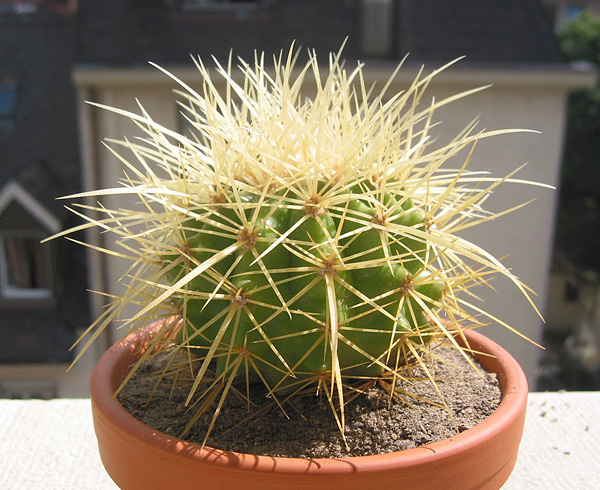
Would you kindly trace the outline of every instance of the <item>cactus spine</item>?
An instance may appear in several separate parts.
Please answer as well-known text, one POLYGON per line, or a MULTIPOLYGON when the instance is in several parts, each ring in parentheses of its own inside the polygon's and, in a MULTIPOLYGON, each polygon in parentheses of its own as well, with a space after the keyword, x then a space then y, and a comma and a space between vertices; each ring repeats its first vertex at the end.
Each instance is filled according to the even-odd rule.
POLYGON ((275 399, 311 388, 325 392, 343 427, 343 402, 354 380, 396 379, 407 362, 421 362, 431 345, 443 338, 456 345, 452 337, 487 320, 485 311, 473 306, 465 292, 474 285, 485 284, 490 273, 504 274, 527 296, 518 279, 491 255, 453 232, 495 217, 480 206, 491 191, 508 178, 494 178, 465 169, 476 141, 498 133, 477 133, 473 125, 448 145, 429 150, 433 111, 451 100, 425 104, 421 97, 435 73, 418 79, 404 92, 387 96, 388 85, 374 97, 366 86, 360 66, 348 73, 337 54, 330 57, 329 73, 323 78, 315 55, 296 70, 293 50, 277 59, 271 72, 260 55, 252 66, 240 60, 242 81, 237 83, 231 67, 216 66, 227 88, 221 94, 210 70, 197 61, 204 82, 200 94, 182 82, 183 111, 193 128, 193 136, 176 133, 155 123, 148 114, 125 113, 147 134, 141 142, 116 142, 134 156, 130 160, 115 151, 129 174, 122 188, 81 194, 79 198, 113 193, 136 194, 143 205, 138 209, 111 211, 101 206, 90 208, 105 218, 88 218, 88 226, 101 226, 118 234, 125 256, 133 261, 127 292, 116 299, 97 324, 96 333, 118 318, 125 304, 139 305, 139 312, 127 321, 134 326, 154 318, 165 318, 165 332, 154 342, 164 350, 189 353, 195 381, 190 392, 217 402, 216 414, 233 385, 260 381, 275 399), (446 169, 447 162, 464 150, 467 155, 457 169, 446 169), (312 82, 316 94, 309 100, 301 97, 301 88, 312 82))

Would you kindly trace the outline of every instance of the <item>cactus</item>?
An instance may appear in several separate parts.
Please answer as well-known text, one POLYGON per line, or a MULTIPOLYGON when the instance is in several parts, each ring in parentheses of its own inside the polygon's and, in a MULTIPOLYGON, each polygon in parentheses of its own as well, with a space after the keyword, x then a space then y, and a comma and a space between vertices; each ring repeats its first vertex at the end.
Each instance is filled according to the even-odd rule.
POLYGON ((361 67, 347 71, 339 53, 330 56, 328 75, 323 78, 314 52, 304 66, 296 70, 294 49, 276 59, 271 72, 260 55, 252 65, 239 61, 243 81, 237 82, 231 66, 216 66, 226 85, 223 95, 217 90, 211 70, 197 60, 203 83, 200 93, 172 76, 182 87, 182 110, 194 131, 188 137, 157 124, 143 109, 140 115, 109 108, 134 120, 147 136, 139 142, 115 142, 134 156, 130 160, 111 146, 128 173, 122 187, 79 194, 77 198, 119 193, 137 195, 142 206, 119 211, 89 205, 88 223, 76 229, 99 226, 116 234, 124 251, 102 250, 132 260, 126 292, 114 301, 90 331, 93 340, 103 328, 119 318, 125 306, 135 304, 139 311, 125 322, 132 327, 162 317, 166 326, 154 341, 158 351, 183 352, 190 356, 194 379, 188 403, 194 394, 206 400, 201 411, 212 405, 216 417, 232 387, 258 381, 277 400, 313 389, 325 393, 343 429, 343 405, 354 382, 398 378, 407 363, 422 363, 430 348, 443 338, 458 348, 455 337, 494 318, 471 301, 471 287, 486 284, 490 275, 498 273, 508 277, 530 302, 525 288, 514 275, 486 251, 458 236, 456 232, 496 217, 480 205, 492 190, 512 177, 495 178, 466 168, 476 141, 501 132, 477 132, 473 124, 449 144, 430 151, 430 133, 435 109, 476 90, 426 105, 422 99, 429 82, 440 70, 416 80, 404 93, 386 95, 389 82, 378 94, 366 87, 361 67), (312 81, 316 94, 305 101, 300 92, 312 81), (462 152, 468 153, 456 170, 445 167, 462 152))
POLYGON ((294 190, 269 184, 268 189, 250 188, 237 196, 231 192, 216 202, 204 204, 210 215, 186 221, 176 247, 186 255, 169 253, 161 258, 168 284, 176 284, 224 249, 231 252, 212 266, 212 271, 187 282, 184 295, 177 295, 176 304, 185 311, 185 323, 177 339, 204 350, 215 349, 206 359, 219 355, 216 365, 218 375, 229 370, 233 355, 250 355, 257 371, 273 387, 317 378, 329 372, 347 376, 376 376, 390 370, 385 361, 405 336, 416 342, 427 342, 432 333, 431 324, 426 314, 439 304, 446 284, 429 266, 431 247, 399 229, 424 230, 425 217, 403 192, 395 191, 393 184, 383 193, 369 182, 354 183, 357 188, 337 189, 320 175, 316 183, 299 182, 294 190), (309 204, 299 204, 296 194, 300 192, 309 197, 309 204), (309 193, 312 184, 322 192, 309 193))

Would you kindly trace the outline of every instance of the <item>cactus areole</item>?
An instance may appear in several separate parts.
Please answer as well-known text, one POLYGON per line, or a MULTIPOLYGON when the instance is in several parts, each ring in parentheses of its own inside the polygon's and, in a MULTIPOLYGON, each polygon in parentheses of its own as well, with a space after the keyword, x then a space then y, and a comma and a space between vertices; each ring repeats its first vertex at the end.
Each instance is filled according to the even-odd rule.
POLYGON ((185 322, 178 336, 179 341, 206 351, 214 350, 217 375, 236 369, 238 376, 245 376, 244 370, 237 370, 240 361, 247 357, 254 369, 252 376, 260 376, 272 387, 297 386, 307 380, 329 379, 333 372, 341 376, 378 376, 394 366, 397 351, 407 342, 421 343, 429 340, 433 329, 428 313, 440 303, 446 283, 430 265, 434 251, 418 237, 425 231, 425 216, 398 187, 399 182, 390 182, 383 191, 369 182, 360 182, 351 187, 335 180, 335 175, 319 175, 316 181, 297 182, 294 189, 270 184, 268 190, 242 181, 235 183, 243 192, 228 191, 193 212, 198 218, 185 219, 180 225, 175 245, 181 252, 162 256, 162 266, 170 285, 186 281, 183 291, 173 295, 172 300, 184 312, 185 322), (189 276, 209 264, 204 272, 189 280, 189 276))
POLYGON ((123 296, 117 296, 91 330, 91 340, 113 321, 123 320, 133 328, 163 317, 164 329, 140 363, 156 352, 186 354, 191 375, 189 404, 199 396, 199 413, 212 408, 215 418, 229 393, 253 382, 263 383, 266 393, 277 401, 309 391, 325 394, 343 430, 345 397, 357 384, 405 377, 407 364, 421 364, 441 338, 460 348, 455 338, 467 330, 496 319, 483 310, 469 290, 496 274, 505 275, 529 298, 519 280, 489 253, 455 233, 496 217, 481 206, 493 188, 510 179, 466 169, 477 140, 507 131, 478 132, 472 124, 450 143, 430 145, 434 110, 478 89, 441 101, 424 98, 425 90, 438 71, 420 76, 402 92, 388 94, 396 72, 379 92, 367 85, 361 66, 347 70, 338 53, 330 56, 328 73, 323 74, 313 52, 304 66, 296 68, 294 48, 268 65, 259 54, 252 65, 240 60, 239 71, 217 64, 214 70, 197 61, 202 80, 200 92, 164 71, 181 85, 182 110, 191 132, 178 133, 156 123, 142 107, 140 115, 109 108, 134 120, 146 137, 114 142, 109 146, 124 166, 127 176, 120 187, 77 195, 97 199, 105 195, 137 198, 138 207, 111 209, 101 204, 86 206, 88 223, 76 228, 97 227, 117 235, 116 249, 102 251, 130 260, 132 265, 124 276, 127 288, 123 296), (136 306, 134 317, 123 317, 126 306, 136 306))

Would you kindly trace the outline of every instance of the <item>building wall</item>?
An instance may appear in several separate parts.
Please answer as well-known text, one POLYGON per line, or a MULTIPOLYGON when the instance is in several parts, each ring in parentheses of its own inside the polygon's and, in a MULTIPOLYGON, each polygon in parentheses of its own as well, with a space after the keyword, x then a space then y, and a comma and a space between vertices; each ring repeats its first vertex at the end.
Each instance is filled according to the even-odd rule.
MULTIPOLYGON (((543 182, 554 186, 558 183, 566 93, 570 85, 581 83, 581 76, 561 69, 546 68, 538 72, 454 67, 432 85, 430 93, 438 99, 487 83, 495 83, 494 87, 440 109, 436 120, 443 122, 438 130, 440 142, 448 142, 471 121, 481 115, 481 129, 524 128, 538 130, 541 134, 511 134, 481 141, 476 150, 472 168, 491 171, 495 176, 503 176, 525 163, 531 162, 517 177, 543 182)), ((524 282, 538 293, 535 303, 542 311, 545 306, 556 192, 538 187, 507 184, 488 201, 492 210, 502 210, 535 198, 535 201, 514 215, 507 216, 464 234, 500 258, 507 256, 506 264, 514 270, 524 282)), ((137 72, 133 75, 117 70, 96 71, 81 69, 75 74, 81 100, 92 97, 99 102, 136 111, 135 98, 139 98, 148 112, 159 122, 171 128, 177 128, 177 112, 169 78, 150 72, 137 72)), ((98 146, 98 138, 120 138, 132 135, 133 124, 123 117, 82 104, 79 112, 85 128, 86 157, 84 162, 87 170, 89 188, 112 187, 122 172, 114 157, 98 146)), ((499 280, 493 284, 501 293, 483 292, 485 303, 483 307, 504 320, 533 340, 539 342, 542 336, 542 321, 517 290, 499 280)), ((497 325, 489 334, 508 348, 522 364, 533 385, 539 349, 497 325)), ((118 259, 96 256, 94 268, 96 280, 114 293, 115 281, 124 271, 118 259)), ((378 64, 371 69, 366 68, 367 81, 384 80, 391 74, 392 64, 378 64)), ((405 88, 416 73, 416 67, 406 67, 390 90, 390 94, 405 88)), ((194 83, 194 73, 183 70, 177 73, 188 82, 194 83)), ((122 204, 122 197, 110 197, 112 207, 122 204)))
MULTIPOLYGON (((482 126, 489 129, 512 128, 536 129, 540 134, 523 133, 499 136, 491 140, 481 141, 473 158, 473 169, 488 170, 497 176, 504 176, 522 165, 528 165, 514 177, 557 186, 559 182, 560 161, 566 96, 562 89, 553 87, 531 87, 495 86, 482 93, 456 104, 461 107, 460 113, 442 119, 457 128, 470 117, 482 113, 482 126)), ((536 199, 524 208, 474 229, 466 231, 464 235, 500 259, 517 275, 521 281, 538 294, 532 298, 542 313, 545 309, 553 234, 554 211, 557 195, 554 191, 537 187, 507 183, 495 191, 486 204, 489 210, 499 211, 536 199)), ((542 342, 542 321, 516 288, 505 277, 492 280, 493 286, 498 292, 487 289, 481 290, 482 306, 490 313, 506 322, 536 342, 542 342)), ((505 347, 519 360, 533 386, 540 350, 507 330, 496 325, 485 329, 485 333, 505 347)), ((451 115, 448 107, 446 114, 451 115)))
MULTIPOLYGON (((0 80, 15 83, 14 111, 0 120, 0 196, 16 184, 28 194, 28 202, 32 202, 64 227, 71 227, 77 220, 56 200, 57 196, 73 193, 81 188, 78 134, 74 86, 71 79, 71 68, 76 58, 77 30, 72 2, 49 2, 37 2, 39 9, 35 9, 32 2, 2 2, 0 10, 0 80)), ((52 269, 52 296, 41 301, 21 297, 17 300, 0 301, 0 397, 25 396, 29 393, 40 396, 86 396, 88 384, 76 380, 80 366, 67 375, 66 370, 72 357, 69 348, 90 319, 87 304, 85 259, 86 251, 64 240, 44 245, 51 255, 52 269)), ((32 214, 28 208, 19 215, 11 213, 16 207, 2 208, 1 234, 25 235, 31 231, 26 229, 22 215, 32 214)), ((40 222, 35 230, 48 236, 57 230, 40 222)), ((12 204, 24 204, 17 199, 12 204)))
MULTIPOLYGON (((178 0, 121 0, 117 2, 101 0, 81 0, 79 8, 79 21, 82 28, 79 41, 79 61, 87 63, 106 63, 114 65, 144 65, 150 60, 161 63, 188 63, 191 54, 200 55, 208 59, 213 55, 221 59, 227 57, 232 49, 237 54, 251 59, 255 51, 265 51, 271 56, 295 40, 301 45, 326 52, 337 48, 349 34, 356 31, 357 0, 257 0, 249 10, 245 3, 232 2, 228 5, 198 6, 194 8, 184 8, 178 0)), ((347 48, 354 51, 357 41, 354 35, 347 48)))

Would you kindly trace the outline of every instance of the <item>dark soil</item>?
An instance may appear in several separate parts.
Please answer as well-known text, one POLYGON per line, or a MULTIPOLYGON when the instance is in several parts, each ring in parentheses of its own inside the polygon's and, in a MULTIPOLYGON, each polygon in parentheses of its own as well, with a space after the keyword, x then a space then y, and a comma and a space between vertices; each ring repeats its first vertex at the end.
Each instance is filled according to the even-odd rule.
MULTIPOLYGON (((251 395, 252 407, 238 397, 230 396, 207 442, 209 446, 233 451, 265 455, 308 458, 357 456, 396 451, 411 448, 441 440, 473 427, 492 413, 500 403, 501 391, 495 376, 482 370, 478 372, 453 348, 442 347, 436 350, 436 359, 429 362, 429 370, 435 377, 437 387, 443 395, 446 407, 440 406, 440 398, 435 388, 420 369, 411 370, 411 380, 397 382, 398 391, 412 394, 390 405, 390 395, 379 386, 370 387, 366 394, 358 397, 347 405, 345 411, 345 443, 326 399, 315 395, 298 398, 284 405, 285 413, 257 390, 251 395), (266 407, 268 411, 252 416, 266 407)), ((148 404, 148 393, 156 387, 156 379, 151 377, 156 367, 148 366, 136 374, 119 395, 119 399, 128 411, 147 424, 170 435, 180 436, 192 414, 184 405, 188 388, 173 389, 168 382, 161 383, 148 404)), ((184 439, 201 444, 212 416, 212 411, 199 421, 184 439)))

